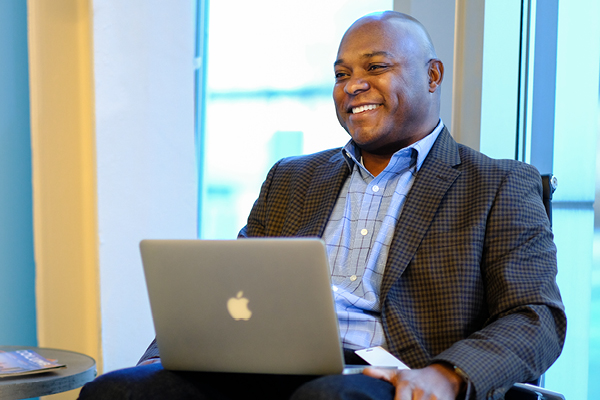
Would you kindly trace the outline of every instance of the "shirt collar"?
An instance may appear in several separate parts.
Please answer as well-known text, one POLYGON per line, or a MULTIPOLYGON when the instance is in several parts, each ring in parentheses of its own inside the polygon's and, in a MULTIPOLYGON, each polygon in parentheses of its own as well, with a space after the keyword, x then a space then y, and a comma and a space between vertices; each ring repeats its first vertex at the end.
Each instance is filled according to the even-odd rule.
MULTIPOLYGON (((432 132, 420 140, 404 148, 397 151, 392 157, 396 157, 403 156, 400 154, 410 154, 416 151, 416 170, 419 170, 437 138, 441 132, 444 126, 443 122, 440 118, 438 124, 432 132), (406 149, 412 149, 411 152, 407 152, 406 149)), ((352 139, 342 148, 342 153, 351 171, 356 164, 360 169, 366 170, 362 164, 362 159, 360 151, 352 139)))

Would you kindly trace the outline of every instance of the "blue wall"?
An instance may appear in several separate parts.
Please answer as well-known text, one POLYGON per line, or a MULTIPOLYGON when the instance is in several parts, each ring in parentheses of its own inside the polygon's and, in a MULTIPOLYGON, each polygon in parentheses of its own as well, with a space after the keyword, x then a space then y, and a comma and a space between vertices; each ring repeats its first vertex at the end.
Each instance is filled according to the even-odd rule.
POLYGON ((32 195, 31 156, 28 70, 27 35, 27 15, 26 0, 2 0, 0 4, 0 345, 37 345, 35 299, 35 268, 33 247, 32 195))

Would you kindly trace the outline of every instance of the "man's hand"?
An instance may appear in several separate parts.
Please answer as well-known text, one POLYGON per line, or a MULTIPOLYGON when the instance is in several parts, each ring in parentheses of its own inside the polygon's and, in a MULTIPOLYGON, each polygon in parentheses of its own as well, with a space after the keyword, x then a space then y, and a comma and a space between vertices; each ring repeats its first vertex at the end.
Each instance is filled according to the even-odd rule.
POLYGON ((363 373, 368 376, 375 378, 384 380, 394 385, 396 389, 395 400, 455 400, 459 394, 465 389, 465 383, 461 377, 454 372, 453 368, 447 365, 437 363, 422 369, 410 370, 401 370, 374 368, 366 368, 363 373))

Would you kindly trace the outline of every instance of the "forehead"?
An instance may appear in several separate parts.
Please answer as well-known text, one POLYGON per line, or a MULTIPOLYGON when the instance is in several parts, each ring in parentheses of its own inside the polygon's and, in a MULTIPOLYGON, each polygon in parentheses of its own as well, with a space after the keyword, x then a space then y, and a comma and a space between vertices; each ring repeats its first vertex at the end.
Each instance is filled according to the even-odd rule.
POLYGON ((338 60, 356 57, 362 57, 368 54, 386 54, 395 58, 402 58, 406 55, 413 55, 420 50, 410 22, 393 20, 379 20, 367 21, 353 25, 346 33, 342 39, 338 51, 338 60))

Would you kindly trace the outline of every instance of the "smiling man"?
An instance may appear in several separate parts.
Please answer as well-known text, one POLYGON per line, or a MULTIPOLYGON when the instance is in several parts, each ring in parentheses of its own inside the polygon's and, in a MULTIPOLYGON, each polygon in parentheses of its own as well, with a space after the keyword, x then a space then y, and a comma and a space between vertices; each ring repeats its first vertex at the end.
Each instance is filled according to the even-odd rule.
POLYGON ((494 160, 455 142, 439 117, 441 83, 444 69, 422 24, 406 14, 386 12, 365 16, 354 23, 343 36, 335 63, 334 101, 339 122, 352 137, 344 148, 280 160, 270 171, 240 237, 322 237, 327 246, 333 290, 342 343, 348 363, 355 363, 354 350, 380 345, 407 364, 412 370, 366 369, 364 374, 305 377, 229 374, 185 373, 162 370, 154 342, 137 367, 106 374, 83 388, 80 398, 107 399, 211 398, 328 399, 478 399, 502 399, 514 382, 536 380, 556 359, 562 350, 567 322, 556 282, 556 247, 542 200, 541 178, 535 168, 513 160, 494 160))
POLYGON ((431 133, 439 122, 440 86, 443 76, 443 64, 437 57, 427 33, 417 21, 406 15, 388 13, 383 17, 370 17, 357 21, 347 32, 342 40, 334 66, 336 81, 333 94, 339 123, 350 133, 355 143, 361 150, 365 167, 376 176, 386 166, 393 153, 414 143, 431 133))
POLYGON ((555 361, 562 349, 567 321, 556 283, 556 248, 542 201, 541 179, 535 168, 512 160, 493 160, 454 141, 440 119, 440 93, 444 69, 423 26, 413 18, 393 11, 364 16, 351 26, 342 39, 334 65, 335 79, 333 94, 338 120, 352 138, 344 148, 280 161, 270 171, 241 236, 319 236, 326 240, 343 347, 350 350, 382 345, 413 369, 409 371, 367 369, 364 377, 342 376, 324 377, 305 384, 295 394, 294 399, 341 398, 404 399, 501 399, 514 382, 535 380, 555 361))

